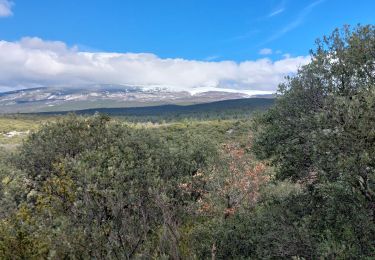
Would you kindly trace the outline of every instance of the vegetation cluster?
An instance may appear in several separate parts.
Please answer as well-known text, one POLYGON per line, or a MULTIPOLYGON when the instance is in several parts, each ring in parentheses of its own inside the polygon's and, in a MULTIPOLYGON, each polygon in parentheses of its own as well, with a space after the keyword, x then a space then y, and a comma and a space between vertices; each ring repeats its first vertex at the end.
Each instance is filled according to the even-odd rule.
POLYGON ((281 85, 274 106, 263 113, 250 117, 207 120, 187 120, 158 124, 135 124, 120 118, 113 118, 100 114, 89 116, 71 115, 54 118, 32 130, 15 149, 2 146, 0 156, 0 259, 373 259, 375 255, 375 26, 369 26, 345 27, 318 41, 316 50, 311 52, 312 61, 281 85))

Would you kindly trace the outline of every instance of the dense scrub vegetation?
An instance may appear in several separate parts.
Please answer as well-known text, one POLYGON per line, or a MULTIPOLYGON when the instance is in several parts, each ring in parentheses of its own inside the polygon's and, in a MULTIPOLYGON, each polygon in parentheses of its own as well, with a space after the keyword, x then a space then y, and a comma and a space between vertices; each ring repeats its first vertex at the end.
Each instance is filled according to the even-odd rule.
POLYGON ((329 36, 317 42, 317 49, 311 53, 313 58, 311 63, 302 68, 297 75, 280 86, 280 96, 277 100, 276 105, 258 120, 258 129, 254 150, 260 159, 268 160, 275 167, 277 180, 291 180, 304 186, 303 192, 293 200, 298 201, 303 200, 303 208, 290 207, 293 213, 300 215, 296 224, 304 229, 306 236, 304 241, 315 255, 333 258, 355 258, 374 257, 375 227, 375 77, 375 26, 360 26, 352 30, 348 27, 335 31, 329 36))
POLYGON ((280 93, 274 106, 266 112, 251 119, 169 123, 160 125, 136 124, 98 114, 90 117, 71 115, 55 119, 30 134, 14 152, 0 150, 0 255, 3 259, 209 259, 372 259, 375 255, 375 137, 375 26, 359 26, 353 30, 346 27, 317 42, 317 50, 312 52, 312 61, 280 87, 280 93))

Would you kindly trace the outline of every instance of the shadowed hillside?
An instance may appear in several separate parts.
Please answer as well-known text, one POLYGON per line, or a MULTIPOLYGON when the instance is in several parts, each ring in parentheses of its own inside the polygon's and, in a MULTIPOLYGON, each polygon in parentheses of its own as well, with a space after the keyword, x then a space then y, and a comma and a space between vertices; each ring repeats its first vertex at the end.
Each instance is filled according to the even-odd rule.
POLYGON ((228 118, 248 116, 251 112, 258 111, 263 111, 270 107, 274 103, 274 99, 264 98, 252 98, 248 99, 241 99, 220 101, 209 103, 190 105, 185 106, 177 105, 167 105, 143 107, 117 108, 106 108, 90 109, 69 111, 51 112, 43 112, 38 114, 45 115, 58 115, 67 114, 71 112, 82 115, 91 115, 97 113, 107 114, 113 116, 137 117, 138 121, 143 117, 149 119, 160 119, 164 120, 190 118, 228 118))

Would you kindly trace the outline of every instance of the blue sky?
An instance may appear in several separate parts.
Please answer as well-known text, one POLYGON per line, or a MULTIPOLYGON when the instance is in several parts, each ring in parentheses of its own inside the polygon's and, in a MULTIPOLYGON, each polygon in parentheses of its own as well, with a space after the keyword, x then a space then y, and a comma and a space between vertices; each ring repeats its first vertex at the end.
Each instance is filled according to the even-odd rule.
POLYGON ((0 39, 13 41, 25 36, 35 36, 48 40, 61 40, 71 45, 78 44, 82 48, 105 51, 128 52, 150 52, 165 58, 180 57, 190 59, 229 59, 238 61, 257 58, 259 49, 268 48, 296 55, 305 55, 312 46, 315 39, 344 24, 375 23, 375 0, 328 0, 322 1, 300 0, 269 0, 261 1, 239 0, 112 0, 66 0, 62 1, 52 0, 15 0, 12 17, 0 20, 0 39), (315 3, 314 7, 308 7, 315 3))
MULTIPOLYGON (((19 43, 23 37, 36 37, 43 42, 58 42, 66 45, 65 48, 70 49, 75 46, 76 51, 95 53, 150 53, 163 60, 180 58, 189 61, 193 60, 213 62, 232 61, 238 65, 247 61, 255 61, 266 58, 272 63, 291 57, 305 57, 313 46, 315 39, 345 24, 366 24, 375 22, 375 1, 371 0, 267 0, 261 1, 239 0, 112 0, 66 0, 62 1, 52 0, 0 0, 0 40, 7 43, 19 43)), ((14 79, 6 81, 0 79, 0 91, 8 88, 38 84, 38 80, 32 81, 14 79)), ((243 86, 231 77, 224 76, 214 82, 212 86, 227 82, 239 89, 255 87, 248 84, 243 86)), ((161 80, 157 79, 143 85, 174 85, 161 80)), ((141 81, 122 79, 113 83, 136 84, 141 81)), ((208 82, 197 84, 210 86, 208 82)), ((49 80, 47 84, 57 84, 49 80)), ((272 82, 272 89, 276 88, 272 82)), ((25 50, 25 45, 20 46, 25 50)))

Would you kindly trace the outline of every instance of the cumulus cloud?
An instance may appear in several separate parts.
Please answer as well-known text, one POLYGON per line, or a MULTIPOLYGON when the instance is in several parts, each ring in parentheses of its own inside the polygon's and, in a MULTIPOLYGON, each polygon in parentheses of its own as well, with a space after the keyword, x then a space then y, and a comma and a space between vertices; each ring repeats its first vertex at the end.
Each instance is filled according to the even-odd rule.
POLYGON ((260 50, 259 53, 259 54, 264 55, 268 55, 272 54, 272 49, 268 48, 264 48, 260 50))
POLYGON ((8 0, 0 0, 0 17, 7 17, 13 15, 11 8, 12 8, 13 4, 14 3, 8 0))
POLYGON ((194 93, 210 90, 236 91, 246 93, 272 93, 285 76, 295 73, 298 67, 309 62, 309 56, 287 57, 277 61, 272 61, 266 58, 252 61, 246 61, 238 63, 233 61, 203 61, 175 58, 163 59, 153 54, 147 53, 118 53, 96 52, 83 52, 75 47, 68 47, 65 43, 56 41, 52 42, 36 38, 24 38, 16 42, 0 41, 0 91, 23 88, 55 86, 79 86, 97 84, 108 84, 138 86, 146 88, 161 87, 176 91, 187 91, 194 93))

